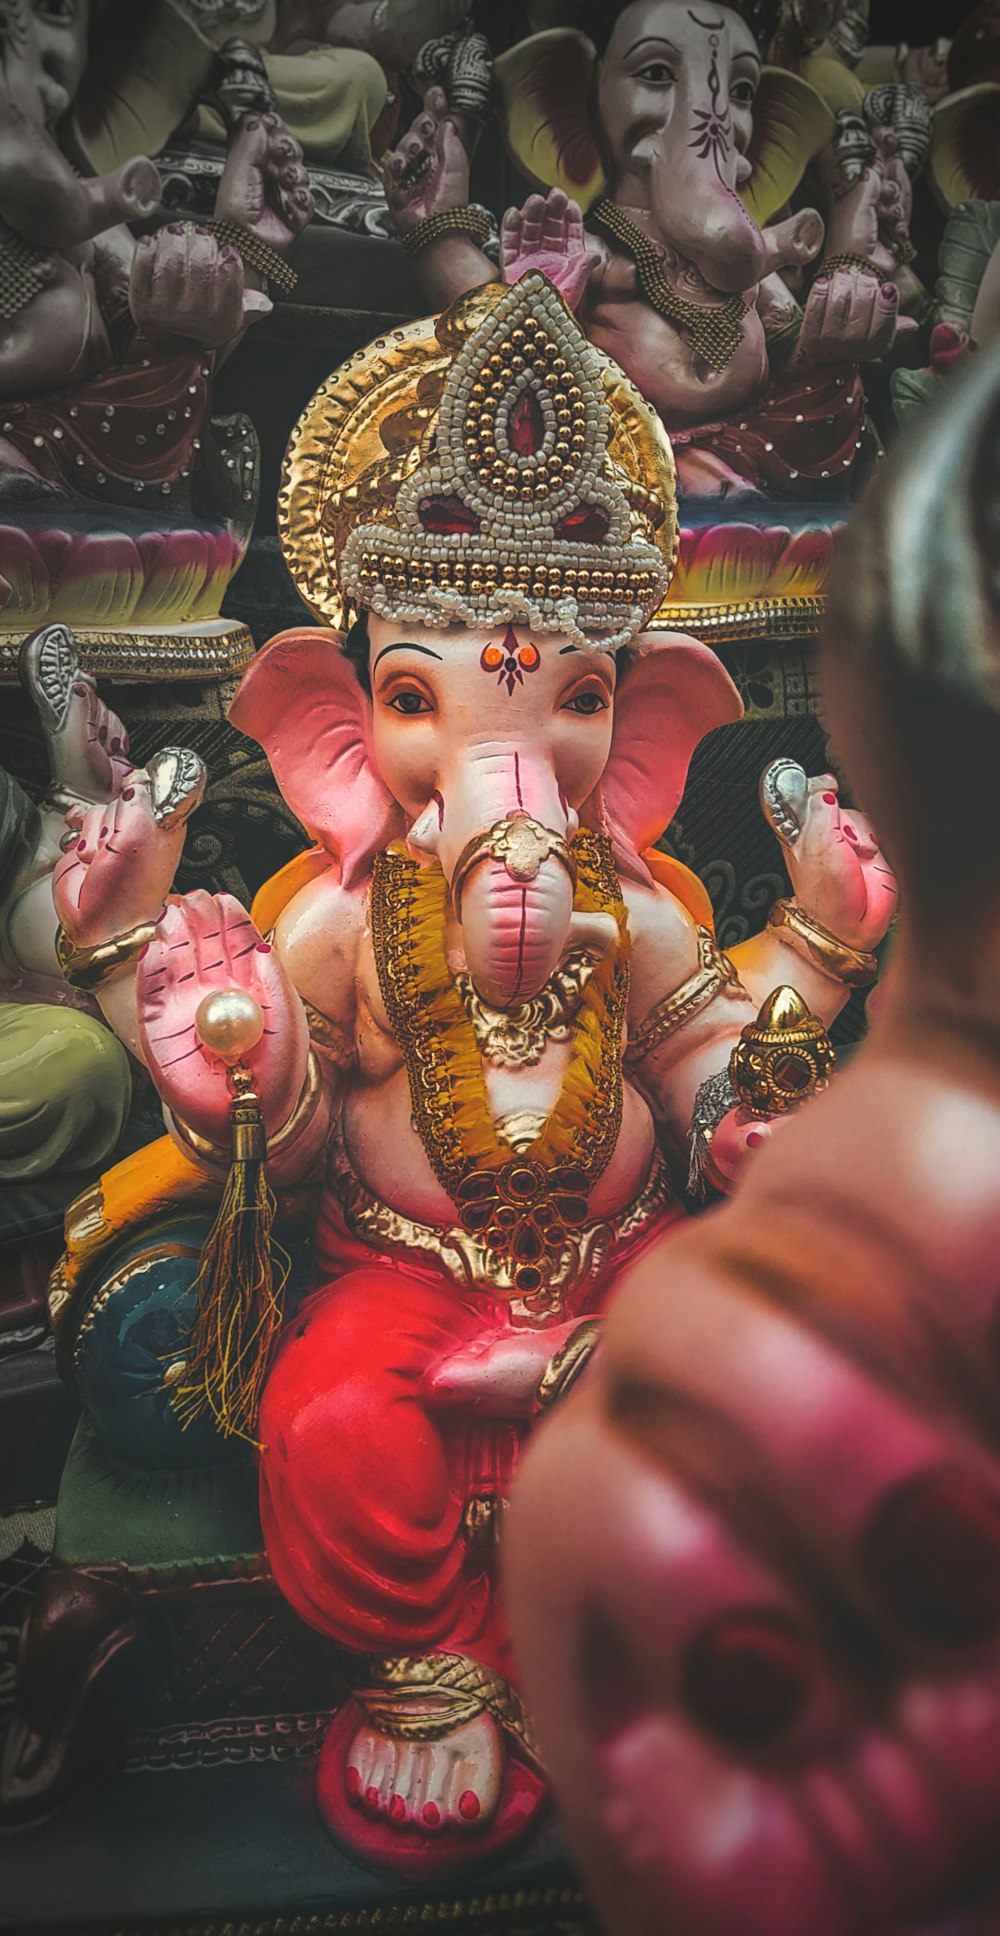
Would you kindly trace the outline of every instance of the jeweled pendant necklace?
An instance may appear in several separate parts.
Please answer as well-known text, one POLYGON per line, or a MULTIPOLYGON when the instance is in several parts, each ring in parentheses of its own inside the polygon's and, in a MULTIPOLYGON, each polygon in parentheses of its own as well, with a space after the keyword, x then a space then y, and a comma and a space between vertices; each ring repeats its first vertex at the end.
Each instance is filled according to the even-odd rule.
POLYGON ((449 887, 439 866, 421 867, 399 846, 376 857, 371 890, 372 936, 381 993, 407 1069, 414 1121, 435 1176, 457 1206, 460 1225, 508 1265, 515 1287, 528 1299, 544 1295, 546 1268, 558 1256, 570 1233, 586 1224, 590 1192, 615 1151, 620 1129, 623 1097, 621 1041, 629 984, 627 918, 608 840, 586 831, 577 835, 572 848, 577 869, 576 910, 613 914, 621 937, 618 948, 593 970, 573 1026, 572 1056, 557 1100, 537 1138, 514 1155, 494 1124, 475 1032, 443 949, 449 887))

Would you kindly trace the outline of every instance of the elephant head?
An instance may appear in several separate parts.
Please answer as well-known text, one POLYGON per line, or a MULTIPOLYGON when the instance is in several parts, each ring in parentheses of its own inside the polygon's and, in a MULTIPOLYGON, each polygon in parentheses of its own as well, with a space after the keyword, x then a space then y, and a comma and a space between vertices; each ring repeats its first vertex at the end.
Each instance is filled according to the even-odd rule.
POLYGON ((363 652, 343 653, 338 635, 317 629, 284 634, 273 642, 248 671, 229 711, 233 724, 264 746, 286 801, 337 863, 347 884, 363 882, 376 852, 395 838, 405 838, 416 857, 440 864, 448 879, 469 973, 484 999, 502 1008, 539 991, 570 947, 592 942, 600 953, 609 938, 583 932, 585 917, 575 913, 570 843, 580 824, 611 834, 621 872, 649 880, 640 852, 662 833, 680 801, 693 749, 710 729, 739 718, 742 708, 734 686, 711 650, 680 634, 646 634, 619 656, 577 647, 562 636, 506 627, 489 634, 369 617, 363 652))
POLYGON ((737 7, 690 8, 681 0, 635 0, 618 15, 602 55, 583 34, 557 29, 534 36, 502 56, 496 68, 508 141, 517 162, 542 187, 560 186, 586 209, 601 196, 651 212, 663 243, 696 269, 709 288, 741 293, 797 254, 780 255, 761 227, 787 201, 809 161, 832 136, 833 118, 816 91, 794 74, 763 68, 752 29, 737 7))

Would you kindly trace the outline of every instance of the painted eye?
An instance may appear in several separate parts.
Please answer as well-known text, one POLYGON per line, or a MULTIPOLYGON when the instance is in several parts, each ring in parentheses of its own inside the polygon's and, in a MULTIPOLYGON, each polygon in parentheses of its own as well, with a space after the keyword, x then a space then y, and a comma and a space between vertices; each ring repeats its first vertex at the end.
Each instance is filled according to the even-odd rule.
POLYGON ((579 693, 569 700, 563 709, 572 711, 585 716, 590 716, 607 709, 608 703, 605 697, 595 690, 587 690, 579 693))
POLYGON ((666 62, 656 61, 637 71, 637 78, 651 85, 658 86, 669 85, 675 83, 676 77, 673 71, 666 62))
POLYGON ((735 82, 730 90, 730 100, 735 105, 743 107, 752 107, 755 97, 754 85, 748 80, 735 82))
POLYGON ((433 708, 424 695, 412 690, 403 690, 396 694, 388 703, 390 707, 405 716, 415 716, 419 714, 432 712, 433 708))

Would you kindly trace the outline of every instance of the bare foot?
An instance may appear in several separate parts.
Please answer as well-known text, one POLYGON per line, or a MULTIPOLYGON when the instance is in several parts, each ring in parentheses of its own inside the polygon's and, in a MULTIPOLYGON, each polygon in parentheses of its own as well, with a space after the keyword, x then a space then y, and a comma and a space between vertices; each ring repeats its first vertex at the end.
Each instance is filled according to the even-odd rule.
POLYGON ((88 804, 109 801, 118 793, 131 771, 128 735, 121 721, 99 698, 93 676, 81 666, 74 635, 66 625, 54 624, 41 629, 26 640, 20 652, 20 677, 35 706, 46 738, 52 784, 50 802, 65 808, 80 801, 88 804))
POLYGON ((345 1766, 345 1787, 349 1803, 401 1829, 415 1829, 424 1834, 449 1829, 471 1830, 482 1828, 492 1820, 500 1802, 506 1758, 499 1726, 490 1715, 483 1713, 436 1740, 425 1743, 393 1740, 367 1724, 360 1726, 351 1743, 345 1766))

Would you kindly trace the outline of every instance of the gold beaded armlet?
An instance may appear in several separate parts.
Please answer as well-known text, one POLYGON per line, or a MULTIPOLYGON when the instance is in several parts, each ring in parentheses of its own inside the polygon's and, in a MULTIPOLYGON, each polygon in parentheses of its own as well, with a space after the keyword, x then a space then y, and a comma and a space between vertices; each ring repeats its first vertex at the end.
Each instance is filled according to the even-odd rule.
POLYGON ((198 226, 209 230, 221 244, 229 244, 237 249, 246 266, 253 269, 285 295, 292 294, 298 282, 298 274, 273 247, 244 226, 223 218, 207 217, 199 221, 198 226))
POLYGON ((708 929, 700 926, 697 930, 698 966, 686 980, 654 1006, 627 1043, 624 1058, 626 1065, 638 1062, 683 1026, 721 993, 748 998, 734 963, 722 952, 708 929))
POLYGON ((412 229, 399 235, 400 244, 408 254, 415 255, 446 233, 464 233, 482 245, 489 239, 493 228, 492 220, 485 210, 469 206, 461 206, 430 214, 412 229))
POLYGON ((891 274, 883 271, 871 259, 860 253, 846 251, 833 254, 822 261, 817 272, 817 276, 831 276, 838 268, 852 268, 867 271, 875 275, 883 285, 892 279, 891 274))

